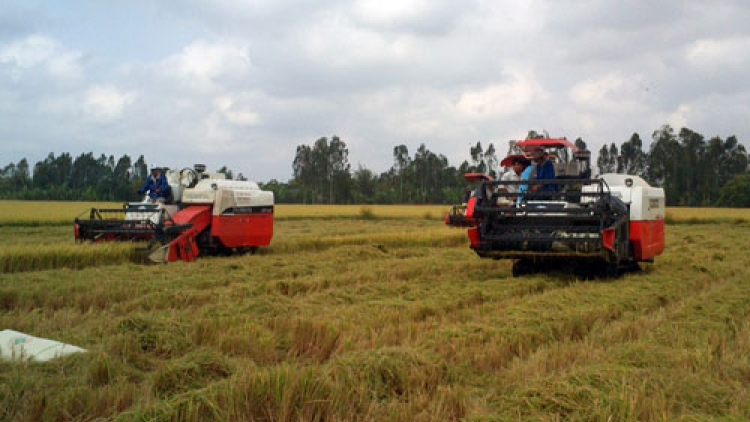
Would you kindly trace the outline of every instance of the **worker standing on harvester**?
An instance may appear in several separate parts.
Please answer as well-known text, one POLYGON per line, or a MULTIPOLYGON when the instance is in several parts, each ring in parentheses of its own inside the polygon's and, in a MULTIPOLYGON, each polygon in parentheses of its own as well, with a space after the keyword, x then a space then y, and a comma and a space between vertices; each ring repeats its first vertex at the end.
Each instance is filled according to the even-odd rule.
POLYGON ((148 202, 155 202, 166 203, 170 195, 170 187, 167 182, 166 176, 162 173, 160 168, 152 164, 151 169, 151 175, 147 177, 145 184, 137 193, 142 194, 148 192, 148 202))

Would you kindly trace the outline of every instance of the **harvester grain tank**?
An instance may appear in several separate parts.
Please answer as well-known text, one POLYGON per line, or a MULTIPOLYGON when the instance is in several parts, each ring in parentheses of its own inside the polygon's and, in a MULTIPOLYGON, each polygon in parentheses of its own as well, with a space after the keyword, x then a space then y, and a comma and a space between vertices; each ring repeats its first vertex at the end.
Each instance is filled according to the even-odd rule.
POLYGON ((272 192, 261 190, 255 182, 247 181, 227 180, 223 173, 205 174, 205 166, 197 165, 193 168, 165 171, 172 195, 167 203, 126 203, 121 209, 91 209, 87 218, 76 218, 75 223, 75 240, 80 241, 148 241, 148 258, 155 262, 192 261, 202 254, 226 254, 237 252, 254 251, 259 247, 268 246, 273 236, 274 208, 274 197, 272 192))
POLYGON ((556 179, 515 181, 499 181, 483 174, 465 174, 466 180, 478 184, 465 206, 455 206, 445 219, 446 224, 453 227, 467 227, 471 249, 481 258, 514 259, 513 274, 519 275, 547 268, 568 268, 575 270, 603 272, 612 275, 637 267, 639 262, 650 262, 663 252, 665 243, 665 198, 663 189, 649 186, 647 182, 635 175, 607 174, 594 178, 590 178, 590 155, 588 151, 580 151, 572 144, 564 139, 531 139, 515 143, 511 153, 528 155, 532 149, 543 149, 553 162, 556 179), (508 186, 527 186, 525 193, 508 193, 508 186), (553 186, 553 188, 532 192, 531 187, 536 185, 553 186))

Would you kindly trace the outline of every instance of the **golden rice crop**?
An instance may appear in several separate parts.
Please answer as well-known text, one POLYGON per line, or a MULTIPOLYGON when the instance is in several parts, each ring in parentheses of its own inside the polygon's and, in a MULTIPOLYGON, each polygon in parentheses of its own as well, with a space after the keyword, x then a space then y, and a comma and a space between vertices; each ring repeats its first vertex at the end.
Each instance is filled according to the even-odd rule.
POLYGON ((666 217, 667 223, 718 223, 722 222, 729 223, 742 223, 750 221, 750 209, 744 208, 718 208, 696 207, 668 207, 666 211, 666 217))
MULTIPOLYGON (((277 224, 277 238, 265 253, 165 265, 116 265, 72 271, 32 271, 0 274, 0 326, 81 346, 90 352, 42 364, 17 364, 0 361, 0 420, 131 420, 418 421, 501 420, 749 420, 746 382, 750 349, 750 301, 745 252, 750 245, 750 224, 674 225, 667 230, 667 251, 642 271, 616 280, 581 281, 568 274, 542 274, 520 278, 510 277, 510 262, 478 259, 467 247, 465 230, 452 230, 418 216, 410 219, 294 219, 277 224)), ((44 236, 37 228, 17 229, 13 235, 44 236)), ((109 245, 68 245, 64 247, 95 249, 109 245)))
POLYGON ((0 249, 0 273, 10 273, 64 268, 73 269, 78 269, 95 266, 117 264, 129 262, 136 258, 135 245, 131 243, 87 244, 74 245, 70 244, 53 243, 42 245, 24 245, 6 246, 0 249))
POLYGON ((32 201, 0 200, 0 225, 4 226, 15 225, 58 225, 71 224, 74 219, 79 216, 87 218, 89 210, 93 207, 102 208, 122 208, 123 203, 95 202, 74 202, 52 201, 32 201))
MULTIPOLYGON (((288 219, 319 218, 325 219, 336 218, 356 218, 369 219, 386 218, 390 219, 411 218, 440 219, 447 213, 450 207, 443 205, 327 205, 300 205, 278 204, 275 208, 275 218, 282 220, 288 219)), ((91 208, 104 208, 117 209, 122 208, 123 203, 100 202, 23 201, 16 201, 0 200, 0 225, 8 226, 15 225, 60 225, 71 224, 76 217, 88 218, 88 213, 91 208)))
POLYGON ((300 205, 280 204, 275 206, 275 217, 281 219, 316 218, 361 218, 365 219, 382 218, 442 218, 449 210, 451 206, 443 205, 300 205))
POLYGON ((371 245, 385 247, 405 247, 448 246, 466 245, 468 242, 464 231, 456 231, 444 228, 436 228, 417 232, 409 232, 377 234, 353 234, 338 236, 307 237, 289 240, 281 238, 274 241, 270 249, 273 252, 294 252, 306 250, 320 250, 334 247, 360 245, 371 245))
MULTIPOLYGON (((276 204, 275 209, 275 216, 278 220, 317 218, 325 219, 338 218, 369 219, 409 219, 418 218, 440 220, 451 208, 446 205, 310 205, 276 204)), ((0 200, 0 225, 43 225, 47 224, 62 225, 69 224, 77 217, 87 217, 90 208, 121 208, 124 203, 93 202, 27 201, 16 201, 0 200)), ((668 222, 727 222, 750 221, 750 209, 719 208, 668 207, 667 212, 668 222)))

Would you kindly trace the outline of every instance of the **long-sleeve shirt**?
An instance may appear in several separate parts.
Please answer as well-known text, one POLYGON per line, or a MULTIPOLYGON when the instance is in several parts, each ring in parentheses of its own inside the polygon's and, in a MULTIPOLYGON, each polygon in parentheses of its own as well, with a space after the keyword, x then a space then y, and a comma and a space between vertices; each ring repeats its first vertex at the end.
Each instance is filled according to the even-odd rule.
MULTIPOLYGON (((515 173, 514 169, 510 169, 510 170, 503 174, 500 181, 521 181, 521 176, 515 173)), ((518 191, 519 185, 504 185, 504 187, 508 193, 517 193, 518 191)))
MULTIPOLYGON (((556 175, 555 176, 554 164, 548 160, 540 165, 536 166, 536 181, 545 180, 554 180, 556 175)), ((539 188, 538 192, 557 192, 557 186, 552 184, 543 185, 539 188)))
POLYGON ((166 178, 164 174, 160 173, 158 177, 155 178, 153 175, 149 175, 144 185, 139 191, 139 193, 143 193, 148 192, 149 197, 153 199, 162 198, 167 198, 169 191, 169 186, 166 178))

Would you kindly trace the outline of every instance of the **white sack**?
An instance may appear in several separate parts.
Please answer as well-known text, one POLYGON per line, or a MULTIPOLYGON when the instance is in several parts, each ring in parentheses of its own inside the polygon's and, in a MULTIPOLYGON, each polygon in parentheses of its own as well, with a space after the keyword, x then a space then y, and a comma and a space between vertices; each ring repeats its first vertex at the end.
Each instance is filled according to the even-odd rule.
POLYGON ((21 360, 25 359, 39 361, 47 361, 59 357, 80 352, 85 352, 86 350, 79 347, 52 340, 37 337, 11 330, 4 330, 0 332, 0 357, 7 360, 21 360))

